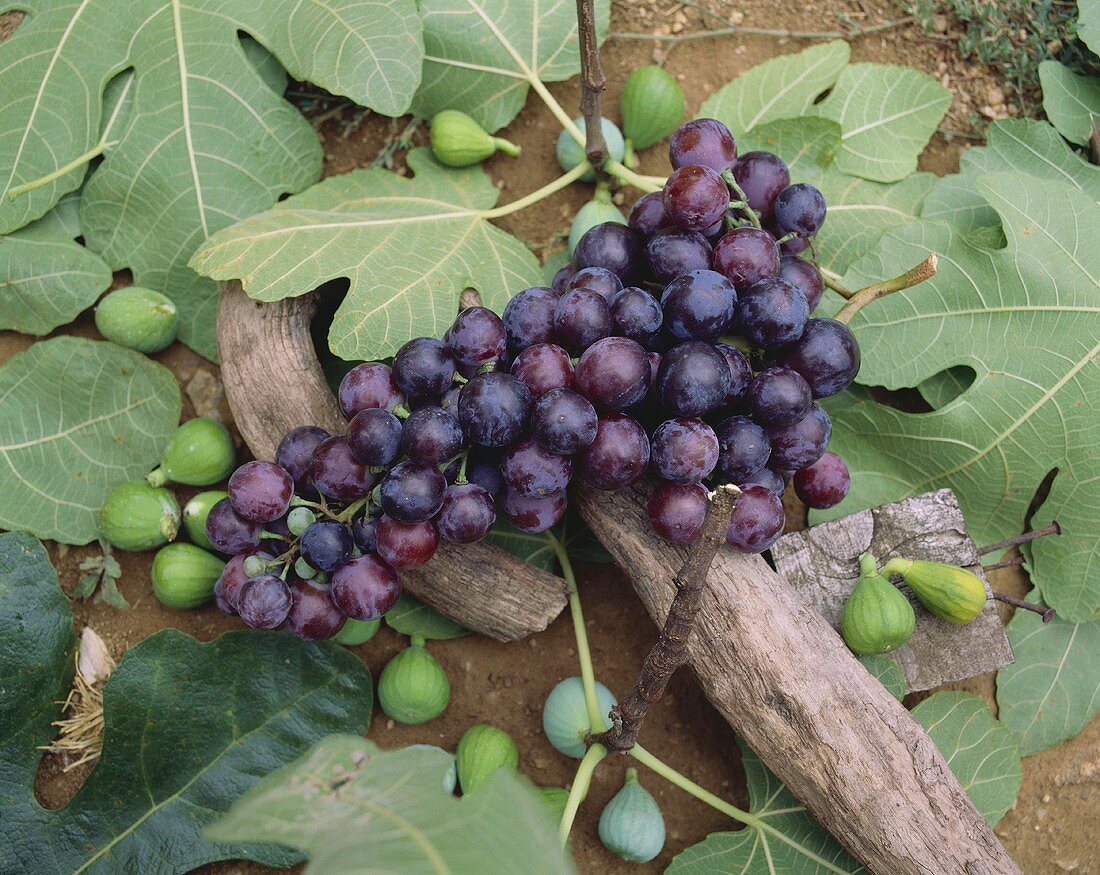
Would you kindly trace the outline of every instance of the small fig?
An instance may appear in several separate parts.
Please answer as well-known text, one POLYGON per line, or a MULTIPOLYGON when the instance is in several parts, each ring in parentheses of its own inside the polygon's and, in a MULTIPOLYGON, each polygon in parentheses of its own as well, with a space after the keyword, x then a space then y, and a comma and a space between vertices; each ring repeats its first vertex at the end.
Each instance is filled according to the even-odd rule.
POLYGON ((196 608, 213 598, 215 584, 225 567, 225 563, 211 553, 193 544, 175 542, 160 549, 154 558, 151 570, 152 588, 157 599, 166 606, 178 610, 184 610, 196 608))
POLYGON ((903 645, 913 633, 915 626, 915 613, 909 601, 901 592, 876 570, 876 562, 872 554, 864 553, 860 558, 860 579, 845 603, 840 623, 841 634, 849 648, 858 655, 867 655, 892 651, 903 645))
POLYGON ((479 163, 500 150, 513 157, 519 157, 520 148, 507 140, 488 134, 471 116, 456 110, 443 110, 432 118, 430 128, 430 143, 433 154, 440 163, 452 167, 464 167, 479 163))
MULTIPOLYGON (((556 152, 559 163, 565 171, 569 171, 576 167, 586 158, 584 147, 576 142, 568 131, 563 130, 557 141, 556 152)), ((606 146, 606 155, 614 161, 621 162, 625 154, 625 141, 619 128, 607 118, 601 118, 601 125, 606 146)), ((596 179, 594 171, 590 169, 580 177, 582 181, 592 182, 596 179)), ((576 118, 575 123, 583 135, 585 131, 585 123, 583 118, 576 118)))
POLYGON ((348 646, 356 646, 364 643, 374 637, 381 625, 381 619, 363 621, 352 618, 348 618, 337 634, 329 640, 348 646))
POLYGON ((606 717, 616 702, 615 697, 607 687, 596 681, 596 693, 601 715, 605 718, 601 726, 590 727, 584 696, 583 683, 581 677, 570 677, 558 683, 545 700, 542 719, 544 732, 554 748, 565 755, 579 759, 586 753, 585 735, 590 731, 597 734, 609 728, 610 724, 606 717))
POLYGON ((111 545, 119 549, 130 551, 146 550, 162 546, 175 538, 178 531, 180 520, 180 510, 175 498, 167 489, 152 486, 143 480, 121 484, 109 493, 99 513, 99 527, 102 534, 111 545))
POLYGON ((175 304, 162 293, 144 287, 131 286, 121 288, 107 294, 97 305, 94 318, 97 329, 103 337, 119 345, 148 354, 159 352, 166 348, 175 340, 178 330, 178 313, 175 304))
POLYGON ((160 467, 149 474, 147 479, 154 486, 161 486, 168 481, 193 486, 207 486, 226 479, 233 471, 235 460, 235 451, 232 439, 226 427, 213 419, 198 417, 182 423, 170 441, 162 456, 160 467))
POLYGON ((571 255, 577 244, 587 231, 597 225, 609 222, 613 222, 626 225, 628 221, 611 201, 609 191, 603 188, 599 188, 592 199, 580 208, 574 218, 569 235, 569 251, 571 255))
POLYGON ((663 68, 655 65, 648 65, 635 70, 627 80, 621 96, 621 110, 624 134, 634 147, 643 149, 671 134, 679 125, 685 109, 684 95, 677 80, 663 68))
POLYGON ((192 542, 206 550, 214 550, 205 530, 206 520, 211 508, 221 500, 228 498, 228 492, 221 490, 211 490, 198 493, 187 502, 183 509, 182 516, 184 527, 192 542))
POLYGON ((378 698, 383 711, 396 722, 408 725, 421 724, 437 717, 446 709, 450 698, 450 686, 444 670, 425 647, 423 637, 413 636, 411 645, 399 653, 384 667, 378 682, 378 698))
POLYGON ((639 783, 636 769, 630 768, 626 773, 624 785, 605 807, 599 819, 598 830, 600 839, 606 848, 629 862, 646 863, 657 856, 663 847, 665 839, 665 825, 660 809, 651 794, 639 783))
POLYGON ((950 623, 960 625, 970 622, 983 611, 988 595, 983 581, 970 571, 950 564, 895 557, 887 562, 882 571, 883 575, 897 574, 902 577, 919 600, 929 611, 950 623))
POLYGON ((498 768, 517 770, 519 759, 518 747, 506 732, 489 724, 479 724, 470 728, 463 736, 457 748, 456 759, 459 782, 464 794, 472 794, 498 768))

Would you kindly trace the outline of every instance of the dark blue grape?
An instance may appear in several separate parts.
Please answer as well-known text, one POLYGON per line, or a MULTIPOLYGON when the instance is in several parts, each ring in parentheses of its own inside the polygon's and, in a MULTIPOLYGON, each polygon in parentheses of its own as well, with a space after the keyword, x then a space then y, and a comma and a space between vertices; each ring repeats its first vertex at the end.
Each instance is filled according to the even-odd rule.
POLYGON ((784 367, 772 367, 759 372, 750 384, 747 394, 749 408, 755 420, 765 426, 783 426, 795 424, 810 411, 813 401, 810 387, 798 372, 784 367))
POLYGON ((676 170, 667 178, 662 194, 665 211, 675 224, 686 230, 704 231, 722 219, 728 208, 730 197, 728 188, 717 171, 701 165, 687 165, 676 170))
POLYGON ((291 605, 286 618, 287 630, 297 637, 306 640, 323 640, 333 637, 344 625, 346 618, 332 600, 329 586, 316 583, 312 581, 292 580, 289 585, 291 597, 291 605))
POLYGON ((711 268, 712 247, 706 237, 698 231, 686 231, 675 228, 666 228, 651 236, 646 246, 646 254, 651 274, 657 282, 668 283, 686 272, 711 268))
POLYGON ((709 475, 718 461, 719 451, 718 439, 710 426, 698 419, 679 418, 665 421, 653 433, 651 444, 651 460, 656 471, 662 478, 677 483, 685 484, 699 482, 709 475))
POLYGON ((460 543, 472 543, 480 540, 487 535, 495 523, 496 518, 494 496, 484 488, 474 483, 453 485, 448 487, 443 506, 437 518, 438 529, 442 537, 449 541, 460 543))
POLYGON ((610 335, 612 326, 610 308, 607 301, 598 293, 584 289, 573 289, 564 293, 556 304, 554 320, 556 339, 561 345, 583 350, 598 340, 610 335))
POLYGON ((289 472, 298 488, 308 487, 308 472, 313 452, 317 445, 331 435, 324 429, 316 426, 302 426, 290 430, 282 439, 276 451, 275 462, 289 472))
POLYGON ((657 399, 662 408, 673 415, 687 417, 699 417, 721 406, 730 390, 732 376, 726 358, 710 344, 700 341, 690 341, 677 345, 662 357, 656 381, 657 399))
POLYGON ((382 481, 379 493, 379 502, 384 512, 392 518, 401 522, 418 522, 431 518, 441 508, 447 485, 446 477, 436 467, 413 461, 404 461, 394 466, 382 481))
POLYGON ((503 322, 497 314, 485 307, 470 307, 460 312, 449 330, 449 343, 453 357, 461 365, 474 368, 479 368, 498 359, 504 354, 506 347, 506 330, 503 322))
POLYGON ((494 499, 498 497, 505 485, 499 467, 499 457, 496 453, 475 446, 469 452, 466 469, 466 477, 469 483, 479 486, 488 492, 494 499))
POLYGON ((733 167, 733 176, 746 196, 749 206, 764 218, 770 218, 774 211, 775 204, 780 192, 790 184, 790 174, 787 165, 779 156, 764 151, 753 151, 741 155, 733 167))
POLYGON ((404 421, 401 443, 401 449, 409 459, 431 465, 439 465, 455 457, 461 452, 463 444, 463 433, 457 417, 451 412, 435 406, 426 406, 418 409, 410 414, 404 421))
POLYGON ((563 490, 544 498, 527 498, 505 486, 499 500, 501 509, 509 523, 521 531, 532 533, 539 533, 547 530, 557 524, 563 518, 567 505, 567 493, 563 490))
POLYGON ((570 457, 550 451, 530 437, 526 437, 504 451, 501 460, 501 472, 508 487, 524 497, 531 498, 545 498, 556 492, 564 490, 568 485, 573 473, 573 464, 570 457))
POLYGON ((743 398, 752 380, 752 368, 746 356, 739 350, 726 344, 715 344, 715 348, 725 359, 729 367, 731 375, 730 387, 720 406, 727 407, 734 404, 743 398))
POLYGON ((359 620, 368 621, 378 619, 396 603, 402 591, 400 578, 395 570, 376 555, 365 555, 351 560, 336 571, 332 577, 330 594, 339 609, 348 617, 359 620))
POLYGON ((476 376, 463 387, 458 406, 460 425, 470 440, 483 446, 494 447, 505 447, 516 441, 525 431, 529 419, 532 402, 532 394, 523 383, 511 374, 495 372, 476 376))
POLYGON ((650 383, 650 367, 648 357, 641 345, 625 337, 608 337, 593 343, 581 356, 576 365, 574 382, 576 389, 594 404, 605 410, 623 410, 641 401, 645 396, 650 383))
POLYGON ((748 485, 737 498, 727 531, 727 544, 740 553, 760 553, 772 546, 782 533, 785 519, 781 499, 764 486, 748 485))
POLYGON ((699 118, 680 126, 672 135, 669 143, 669 158, 673 169, 691 165, 701 165, 709 167, 719 173, 734 166, 737 158, 737 151, 735 139, 726 125, 714 119, 708 118, 699 118))
POLYGON ((815 398, 829 397, 838 393, 851 384, 859 370, 861 361, 860 349, 851 331, 845 324, 826 318, 809 319, 801 338, 795 344, 780 355, 780 363, 799 372, 809 384, 815 398))
POLYGON ((750 343, 765 350, 776 350, 801 338, 807 322, 809 310, 805 296, 800 290, 783 280, 776 278, 755 284, 741 294, 738 304, 738 321, 741 332, 750 343))
POLYGON ((600 267, 614 272, 623 282, 630 281, 638 270, 642 255, 642 244, 636 232, 628 226, 615 222, 608 222, 593 226, 582 237, 574 250, 572 261, 578 270, 590 267, 600 267))
POLYGON ((324 496, 341 501, 351 501, 367 495, 375 485, 377 479, 370 469, 355 457, 344 436, 335 436, 321 442, 314 450, 309 475, 311 481, 324 496))
POLYGON ((605 268, 597 267, 586 267, 578 270, 567 284, 566 291, 582 288, 598 293, 609 303, 617 293, 623 288, 623 284, 617 274, 605 268))
POLYGON ((723 421, 715 430, 719 444, 718 469, 728 482, 741 483, 761 469, 768 463, 771 451, 768 433, 764 428, 747 417, 741 416, 733 416, 723 421))
POLYGON ((757 282, 777 277, 780 269, 780 252, 774 238, 766 231, 746 226, 733 229, 724 235, 715 246, 713 257, 714 269, 724 275, 741 292, 757 282))
POLYGON ((737 297, 733 284, 724 276, 716 271, 703 269, 690 271, 669 283, 664 290, 661 300, 664 316, 664 327, 673 336, 680 340, 716 340, 728 330, 734 317, 737 297))
POLYGON ((362 551, 368 553, 376 551, 378 517, 364 516, 353 523, 351 527, 352 536, 357 547, 362 551))
POLYGON ((826 200, 818 189, 808 183, 798 183, 787 187, 780 192, 775 203, 775 222, 786 233, 794 232, 804 237, 812 237, 818 233, 826 217, 826 200))
POLYGON ((239 516, 233 508, 228 498, 216 503, 209 511, 206 522, 206 535, 216 551, 232 555, 255 550, 260 546, 261 538, 262 524, 239 516))
POLYGON ((571 387, 574 381, 574 367, 568 353, 560 346, 550 343, 540 343, 526 349, 518 355, 512 365, 511 373, 527 387, 534 400, 555 389, 571 387))
POLYGON ((661 305, 653 295, 642 289, 635 287, 627 287, 620 291, 611 301, 612 328, 615 334, 632 339, 644 346, 656 336, 662 327, 664 317, 661 305))
POLYGON ((779 277, 802 291, 806 298, 810 313, 816 308, 824 291, 824 284, 819 270, 813 262, 790 255, 782 255, 780 263, 779 277))
POLYGON ((619 413, 613 413, 599 419, 596 436, 590 444, 578 452, 576 458, 578 471, 584 480, 597 488, 613 490, 629 485, 642 477, 649 462, 650 447, 648 437, 640 424, 629 416, 619 413))
POLYGON ((768 436, 772 447, 771 466, 778 469, 795 471, 813 464, 825 453, 831 434, 831 421, 827 413, 815 404, 809 413, 798 422, 789 426, 768 428, 768 436))
POLYGON ((237 608, 241 619, 250 627, 263 630, 273 630, 283 623, 291 608, 291 593, 287 584, 275 574, 262 574, 246 580, 240 590, 237 608))
POLYGON ((558 389, 545 394, 535 403, 531 421, 531 433, 539 443, 553 452, 565 455, 573 454, 592 442, 596 435, 597 427, 597 415, 594 407, 588 399, 571 389, 558 389))
POLYGON ((243 518, 263 523, 274 521, 288 513, 290 501, 294 494, 294 481, 289 472, 274 463, 263 461, 251 461, 237 468, 229 479, 227 488, 229 499, 235 511, 243 518))
POLYGON ((628 224, 633 229, 643 238, 648 238, 654 235, 659 230, 672 226, 673 222, 668 216, 664 209, 661 192, 649 192, 640 197, 631 208, 628 218, 628 224))
POLYGON ((394 380, 391 370, 387 365, 377 362, 369 362, 355 366, 345 375, 340 384, 337 395, 340 406, 345 418, 349 420, 363 409, 380 408, 392 412, 397 406, 405 403, 405 395, 394 380))
POLYGON ((335 520, 323 519, 311 524, 304 530, 300 540, 301 555, 310 566, 326 574, 330 573, 348 560, 355 545, 352 533, 348 526, 335 520))
POLYGON ((781 497, 785 489, 785 479, 776 471, 768 467, 764 467, 755 473, 746 478, 736 485, 742 488, 753 485, 758 485, 763 486, 771 491, 781 497))
POLYGON ((455 361, 445 343, 432 338, 421 337, 409 341, 400 348, 395 356, 393 366, 393 378, 398 387, 410 397, 439 399, 451 385, 455 371, 455 361))
POLYGON ((368 408, 357 413, 349 423, 346 440, 353 455, 365 466, 388 466, 399 457, 403 427, 401 420, 392 414, 379 408, 368 408))
POLYGON ((508 350, 514 355, 536 344, 549 342, 553 339, 554 325, 554 308, 561 293, 544 287, 532 287, 523 290, 508 301, 503 314, 503 321, 506 331, 508 350))

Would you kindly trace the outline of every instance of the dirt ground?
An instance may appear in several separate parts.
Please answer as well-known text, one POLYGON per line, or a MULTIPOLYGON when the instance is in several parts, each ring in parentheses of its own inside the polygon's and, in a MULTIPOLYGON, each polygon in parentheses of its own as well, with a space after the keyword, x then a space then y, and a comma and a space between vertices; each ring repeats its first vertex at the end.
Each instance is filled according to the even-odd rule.
MULTIPOLYGON (((521 771, 538 784, 567 785, 576 763, 557 754, 542 736, 540 716, 544 697, 559 679, 578 673, 571 629, 564 615, 545 632, 509 646, 476 636, 429 645, 452 681, 452 702, 444 716, 421 727, 396 726, 378 710, 368 735, 384 748, 429 741, 453 750, 461 734, 473 723, 489 720, 510 732, 521 748, 521 771)), ((1075 739, 1024 761, 1024 783, 1018 802, 995 830, 1026 873, 1100 872, 1095 826, 1100 820, 1100 718, 1075 739)), ((928 38, 909 24, 853 40, 853 59, 907 64, 936 76, 955 93, 956 104, 922 160, 922 168, 941 174, 957 169, 959 155, 987 119, 1017 113, 1002 83, 988 70, 963 65, 952 51, 948 23, 941 38, 928 38)), ((819 31, 837 29, 839 15, 856 24, 881 22, 902 17, 893 4, 868 0, 808 0, 795 4, 753 0, 732 4, 711 0, 717 15, 703 16, 698 7, 665 2, 631 3, 615 0, 611 31, 675 35, 734 25, 819 31)), ((733 733, 710 707, 690 673, 680 672, 645 727, 646 747, 688 776, 744 807, 748 800, 733 733)), ((682 83, 692 115, 706 96, 739 73, 772 56, 804 48, 806 40, 732 35, 674 43, 611 38, 602 54, 609 85, 604 108, 616 120, 619 91, 631 69, 667 57, 666 66, 682 83)), ((714 831, 736 826, 712 810, 642 769, 642 781, 659 801, 669 832, 664 852, 646 867, 625 864, 602 848, 595 833, 598 813, 620 785, 627 762, 615 758, 600 768, 573 833, 572 847, 579 869, 584 873, 661 872, 676 853, 714 831)), ((618 694, 627 689, 656 633, 625 577, 614 567, 579 564, 580 586, 598 677, 618 694)), ((134 608, 124 612, 99 604, 75 603, 77 626, 92 625, 118 659, 126 648, 162 628, 175 626, 205 641, 240 625, 211 606, 187 613, 165 609, 152 595, 149 584, 150 554, 119 554, 123 572, 120 588, 134 608)), ((534 95, 523 114, 502 134, 523 147, 523 159, 494 158, 486 164, 506 202, 551 180, 558 172, 552 153, 559 126, 534 95)), ((350 110, 322 123, 328 175, 369 164, 405 124, 370 118, 354 125, 350 110)), ((587 198, 586 188, 575 186, 535 207, 501 221, 543 258, 562 248, 572 214, 587 198)), ((177 344, 156 358, 174 371, 185 391, 185 416, 216 411, 229 423, 230 411, 218 397, 217 368, 177 344)), ((45 761, 36 787, 44 805, 63 806, 87 774, 87 768, 63 774, 57 761, 45 761)), ((403 639, 386 628, 356 651, 375 673, 403 646, 403 639)), ((65 589, 71 593, 79 576, 77 565, 95 550, 54 546, 51 551, 65 589)), ((994 586, 1019 596, 1027 589, 1022 575, 1011 569, 994 573, 994 586)), ((0 332, 0 363, 29 346, 32 338, 0 332)), ((667 172, 666 156, 658 146, 641 154, 643 173, 667 172)), ((953 686, 981 694, 994 706, 992 674, 953 686)), ((579 105, 576 81, 550 87, 564 107, 579 105)), ((226 862, 203 868, 203 872, 258 872, 262 867, 226 862)), ((788 505, 788 527, 803 527, 805 514, 794 503, 788 505)), ((65 331, 95 337, 88 314, 65 331)))

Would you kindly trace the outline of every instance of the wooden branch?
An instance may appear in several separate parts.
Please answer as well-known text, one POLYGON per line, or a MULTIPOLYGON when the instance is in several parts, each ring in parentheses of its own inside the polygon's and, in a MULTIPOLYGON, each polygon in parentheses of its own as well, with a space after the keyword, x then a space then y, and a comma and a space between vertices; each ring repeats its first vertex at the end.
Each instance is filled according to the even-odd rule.
MULTIPOLYGON (((712 704, 824 826, 873 872, 882 875, 990 875, 1020 871, 965 794, 932 741, 900 703, 851 655, 839 637, 760 556, 743 556, 723 548, 712 567, 689 649, 694 671, 712 704)), ((652 484, 644 480, 631 489, 610 494, 582 486, 575 493, 576 506, 598 537, 625 570, 655 623, 663 620, 674 597, 673 576, 686 557, 685 549, 658 540, 649 532, 645 501, 652 484)))
POLYGON ((585 124, 586 143, 585 148, 586 155, 599 177, 606 153, 606 144, 602 133, 601 96, 606 87, 606 78, 601 68, 596 32, 593 0, 576 0, 579 36, 581 49, 581 78, 582 92, 581 109, 585 124))
MULTIPOLYGON (((281 436, 296 425, 318 425, 334 433, 342 433, 347 427, 317 360, 308 328, 316 306, 309 295, 265 305, 248 298, 237 281, 224 285, 218 307, 218 339, 223 381, 236 424, 257 459, 272 459, 281 436)), ((458 545, 442 542, 434 559, 423 568, 401 573, 408 591, 467 628, 501 640, 514 640, 544 629, 563 611, 567 601, 565 582, 490 544, 458 545)))

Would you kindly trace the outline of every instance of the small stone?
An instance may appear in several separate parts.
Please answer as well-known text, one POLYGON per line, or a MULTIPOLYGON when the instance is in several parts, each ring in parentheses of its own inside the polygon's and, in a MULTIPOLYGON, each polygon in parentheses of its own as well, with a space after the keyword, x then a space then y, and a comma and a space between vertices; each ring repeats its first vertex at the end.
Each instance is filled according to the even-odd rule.
POLYGON ((1003 90, 999 87, 995 85, 986 90, 986 102, 992 106, 997 106, 1005 103, 1005 96, 1003 90))
POLYGON ((744 19, 744 13, 739 10, 729 13, 729 20, 734 25, 739 25, 743 23, 744 19))
POLYGON ((1071 860, 1055 860, 1055 865, 1064 871, 1074 871, 1078 869, 1079 865, 1079 861, 1075 859, 1071 860))
POLYGON ((948 20, 946 15, 938 14, 933 17, 933 30, 937 33, 946 33, 948 29, 948 20))

